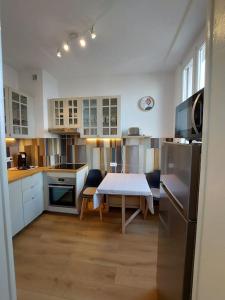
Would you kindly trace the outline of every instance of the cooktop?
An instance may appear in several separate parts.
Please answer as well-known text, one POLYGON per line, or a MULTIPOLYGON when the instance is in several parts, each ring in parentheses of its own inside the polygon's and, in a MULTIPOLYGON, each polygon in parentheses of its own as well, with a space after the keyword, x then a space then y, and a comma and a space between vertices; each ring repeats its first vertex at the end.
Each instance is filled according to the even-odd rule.
POLYGON ((52 167, 54 169, 65 169, 76 170, 86 165, 84 164, 75 164, 70 163, 66 164, 62 164, 52 167))

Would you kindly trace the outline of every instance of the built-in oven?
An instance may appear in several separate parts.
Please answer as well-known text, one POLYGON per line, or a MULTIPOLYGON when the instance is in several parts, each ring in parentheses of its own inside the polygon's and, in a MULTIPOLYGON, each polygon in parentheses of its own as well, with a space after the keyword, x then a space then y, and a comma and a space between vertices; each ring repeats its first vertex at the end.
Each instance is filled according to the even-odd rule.
POLYGON ((76 205, 76 193, 75 178, 57 177, 52 177, 48 176, 48 181, 49 201, 49 206, 66 207, 68 208, 73 207, 73 209, 76 205))

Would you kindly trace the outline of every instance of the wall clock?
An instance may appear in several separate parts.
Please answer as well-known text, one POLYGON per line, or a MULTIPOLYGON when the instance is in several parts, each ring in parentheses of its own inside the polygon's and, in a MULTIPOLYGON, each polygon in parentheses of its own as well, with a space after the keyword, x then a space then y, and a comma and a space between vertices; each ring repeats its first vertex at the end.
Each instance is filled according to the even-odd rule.
POLYGON ((149 111, 154 107, 155 101, 151 96, 144 96, 146 97, 142 97, 138 102, 138 105, 141 110, 144 111, 149 111))

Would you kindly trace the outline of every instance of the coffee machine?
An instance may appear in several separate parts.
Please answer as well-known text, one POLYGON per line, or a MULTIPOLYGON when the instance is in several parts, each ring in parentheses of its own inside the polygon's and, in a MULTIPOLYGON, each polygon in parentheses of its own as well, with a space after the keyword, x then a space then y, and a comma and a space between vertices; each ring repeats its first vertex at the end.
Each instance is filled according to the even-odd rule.
POLYGON ((20 170, 24 170, 29 169, 29 166, 27 164, 27 154, 24 152, 20 152, 18 155, 18 169, 20 170))

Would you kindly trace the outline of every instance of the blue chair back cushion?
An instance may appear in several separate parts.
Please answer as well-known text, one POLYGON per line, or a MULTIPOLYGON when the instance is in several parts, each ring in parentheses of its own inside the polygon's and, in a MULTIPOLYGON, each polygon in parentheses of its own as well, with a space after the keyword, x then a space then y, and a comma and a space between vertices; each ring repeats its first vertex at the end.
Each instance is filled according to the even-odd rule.
POLYGON ((152 172, 144 174, 146 175, 146 177, 147 181, 151 189, 152 188, 160 188, 160 170, 155 170, 152 172))
POLYGON ((103 177, 101 171, 98 169, 91 169, 91 171, 90 169, 85 183, 85 187, 98 187, 102 181, 103 179, 103 177))

